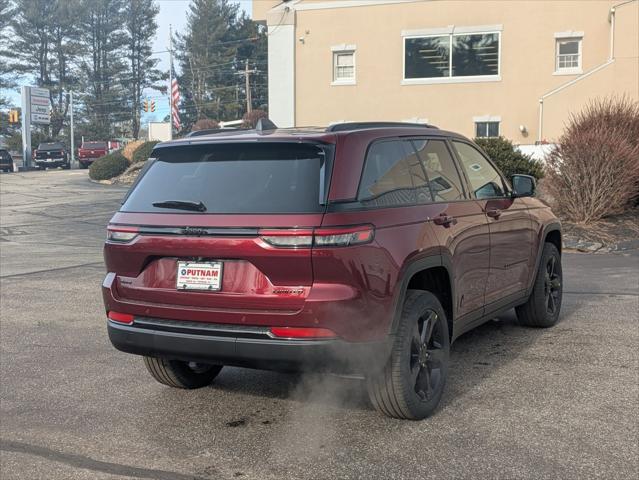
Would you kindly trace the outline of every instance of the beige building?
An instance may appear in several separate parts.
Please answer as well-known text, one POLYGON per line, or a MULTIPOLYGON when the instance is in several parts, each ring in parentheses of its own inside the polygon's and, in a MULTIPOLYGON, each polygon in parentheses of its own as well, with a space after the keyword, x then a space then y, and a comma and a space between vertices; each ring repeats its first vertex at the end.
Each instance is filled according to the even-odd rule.
POLYGON ((520 144, 530 144, 540 140, 551 141, 559 136, 570 113, 580 110, 590 98, 622 93, 639 101, 639 0, 601 0, 253 0, 253 18, 267 23, 269 35, 269 115, 279 126, 325 125, 340 121, 383 120, 426 122, 470 136, 502 135, 520 144))

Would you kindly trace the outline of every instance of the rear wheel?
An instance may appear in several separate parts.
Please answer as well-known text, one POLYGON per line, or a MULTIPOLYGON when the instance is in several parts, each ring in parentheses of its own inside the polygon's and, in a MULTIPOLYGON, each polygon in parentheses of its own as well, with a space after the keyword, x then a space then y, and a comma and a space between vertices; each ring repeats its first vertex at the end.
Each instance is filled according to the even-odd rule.
POLYGON ((389 417, 417 420, 422 419, 432 414, 439 402, 447 379, 449 352, 449 336, 446 315, 437 297, 428 291, 408 290, 399 325, 395 336, 390 357, 382 371, 367 378, 369 396, 375 408, 389 417))
POLYGON ((188 362, 151 357, 144 357, 144 362, 148 371, 156 381, 165 385, 176 388, 189 389, 201 388, 210 384, 222 369, 222 365, 212 365, 193 362, 188 362))
POLYGON ((562 273, 561 256, 556 246, 551 243, 545 243, 540 264, 531 295, 526 303, 516 308, 517 317, 520 324, 533 327, 550 327, 556 324, 558 320, 562 301, 563 278, 562 273))

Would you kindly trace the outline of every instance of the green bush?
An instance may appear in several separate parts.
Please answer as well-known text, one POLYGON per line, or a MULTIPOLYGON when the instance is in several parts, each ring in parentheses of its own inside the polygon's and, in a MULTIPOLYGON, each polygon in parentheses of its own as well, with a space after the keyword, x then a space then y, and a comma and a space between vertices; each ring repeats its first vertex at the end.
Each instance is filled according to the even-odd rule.
POLYGON ((156 144, 160 142, 156 141, 147 141, 138 147, 134 152, 132 156, 132 163, 143 162, 147 160, 156 144))
POLYGON ((508 179, 514 174, 523 174, 530 175, 538 179, 542 178, 544 174, 543 169, 543 165, 538 161, 533 159, 529 156, 522 153, 515 149, 512 142, 502 137, 495 138, 474 138, 475 143, 481 147, 508 179))
POLYGON ((129 163, 120 150, 118 150, 100 158, 93 162, 89 170, 89 177, 94 180, 105 180, 113 178, 123 173, 129 165, 129 163))

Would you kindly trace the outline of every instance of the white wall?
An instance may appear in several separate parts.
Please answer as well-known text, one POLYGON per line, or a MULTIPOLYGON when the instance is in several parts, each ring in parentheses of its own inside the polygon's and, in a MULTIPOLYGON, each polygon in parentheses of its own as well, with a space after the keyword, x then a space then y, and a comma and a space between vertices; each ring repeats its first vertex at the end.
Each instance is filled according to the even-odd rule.
POLYGON ((269 119, 279 127, 285 128, 295 126, 295 25, 276 25, 268 27, 268 74, 269 96, 268 102, 269 110, 269 119))
POLYGON ((151 141, 155 140, 160 141, 167 141, 171 139, 170 124, 169 122, 149 122, 148 127, 148 140, 151 141))

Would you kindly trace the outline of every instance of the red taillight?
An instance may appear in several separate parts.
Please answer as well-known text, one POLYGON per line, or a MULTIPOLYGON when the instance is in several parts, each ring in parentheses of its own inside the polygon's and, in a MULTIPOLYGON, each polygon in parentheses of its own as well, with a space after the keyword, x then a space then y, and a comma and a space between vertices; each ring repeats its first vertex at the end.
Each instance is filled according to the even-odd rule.
POLYGON ((270 331, 273 336, 281 338, 302 339, 336 338, 337 336, 334 332, 328 329, 322 328, 288 327, 271 327, 270 331))
POLYGON ((314 230, 308 229, 261 229, 259 233, 261 238, 267 243, 272 246, 283 248, 308 248, 314 245, 318 247, 342 247, 370 243, 374 237, 374 227, 371 225, 359 225, 361 226, 343 227, 335 227, 319 228, 314 230))
POLYGON ((107 226, 107 241, 117 243, 127 243, 131 241, 137 237, 139 230, 137 227, 117 226, 107 226))
POLYGON ((372 242, 374 235, 374 228, 371 224, 351 227, 334 227, 322 228, 315 230, 314 241, 315 245, 319 247, 331 247, 348 246, 364 244, 372 242))
POLYGON ((121 313, 112 311, 108 311, 108 318, 116 322, 126 324, 132 324, 134 320, 134 316, 130 314, 121 313))

